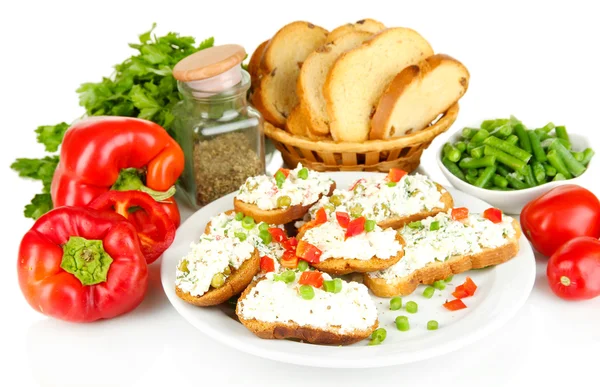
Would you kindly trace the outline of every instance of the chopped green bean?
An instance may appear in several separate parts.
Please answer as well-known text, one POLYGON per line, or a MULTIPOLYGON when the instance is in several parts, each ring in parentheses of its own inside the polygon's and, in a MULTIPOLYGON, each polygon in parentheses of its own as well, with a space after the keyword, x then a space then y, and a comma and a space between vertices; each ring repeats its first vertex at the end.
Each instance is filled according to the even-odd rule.
POLYGON ((528 162, 532 155, 524 150, 518 147, 500 139, 496 137, 490 136, 484 140, 484 144, 491 146, 519 159, 526 163, 528 162))
POLYGON ((414 229, 420 229, 422 227, 422 223, 419 219, 418 221, 414 221, 407 224, 408 227, 414 229))
POLYGON ((459 141, 454 144, 454 145, 461 153, 465 152, 466 148, 466 143, 463 141, 459 141))
POLYGON ((494 147, 486 145, 484 151, 485 157, 480 160, 482 160, 487 157, 492 156, 496 158, 498 162, 502 163, 507 166, 516 171, 523 170, 526 165, 525 162, 494 147))
POLYGON ((546 173, 543 164, 536 160, 534 160, 531 165, 533 174, 535 179, 538 184, 542 184, 546 182, 546 173))
POLYGON ((461 152, 449 142, 447 142, 446 144, 445 142, 443 149, 443 153, 444 157, 448 158, 450 161, 455 162, 459 161, 461 154, 461 152))
POLYGON ((472 142, 469 142, 467 143, 466 154, 470 155, 470 152, 479 145, 472 142))
POLYGON ((402 298, 400 297, 393 297, 390 301, 390 310, 397 310, 401 309, 402 305, 402 298))
POLYGON ((308 270, 309 266, 308 262, 303 260, 299 260, 297 267, 298 270, 302 272, 308 270))
POLYGON ((509 185, 516 189, 523 189, 530 188, 527 184, 521 181, 517 178, 516 178, 514 173, 511 173, 506 176, 507 182, 508 180, 509 185))
POLYGON ((477 179, 475 183, 476 187, 482 187, 486 186, 488 182, 490 182, 494 175, 496 171, 496 165, 491 165, 493 166, 486 167, 481 174, 477 179))
POLYGON ((557 173, 556 169, 554 167, 547 163, 543 163, 544 168, 547 176, 550 177, 552 177, 556 175, 557 173))
POLYGON ((557 173, 557 175, 560 174, 565 177, 569 179, 573 177, 567 168, 562 159, 559 155, 556 150, 553 149, 548 152, 547 157, 548 155, 548 160, 552 166, 556 169, 557 173))
POLYGON ((435 231, 439 230, 440 226, 440 225, 439 221, 434 221, 430 223, 430 231, 435 231))
POLYGON ((446 283, 442 280, 438 280, 433 283, 433 287, 438 290, 444 290, 446 287, 446 283))
POLYGON ((465 176, 456 163, 452 162, 448 158, 444 157, 442 160, 443 165, 454 175, 460 179, 462 180, 466 180, 465 176))
POLYGON ((483 145, 472 149, 470 152, 470 156, 473 158, 479 159, 479 158, 483 157, 484 153, 484 147, 483 145))
POLYGON ((586 148, 583 152, 584 157, 582 161, 582 163, 583 165, 587 166, 593 156, 595 152, 590 148, 586 148))
MULTIPOLYGON (((496 157, 492 155, 487 155, 479 159, 470 158, 468 157, 464 158, 459 162, 459 166, 466 169, 473 168, 481 168, 490 166, 494 165, 496 161, 496 157)), ((487 150, 487 146, 484 151, 487 150)), ((519 161, 521 160, 516 160, 519 161)))
POLYGON ((555 130, 555 125, 551 122, 547 123, 544 127, 537 129, 546 133, 550 133, 554 128, 555 130))
POLYGON ((559 173, 558 173, 554 176, 553 181, 555 181, 566 180, 567 179, 563 174, 559 173))
POLYGON ((534 132, 537 136, 540 141, 546 140, 547 139, 552 137, 547 133, 546 132, 541 130, 542 129, 535 129, 534 132))
POLYGON ((509 136, 505 141, 511 144, 512 145, 517 145, 519 142, 519 137, 517 135, 513 134, 509 136))
POLYGON ((478 131, 479 129, 464 127, 461 133, 463 138, 467 139, 471 139, 478 131))
POLYGON ((433 296, 435 292, 435 288, 431 286, 427 286, 424 290, 423 292, 423 296, 426 298, 431 299, 433 296))
POLYGON ((477 175, 471 175, 467 174, 466 176, 466 180, 469 184, 474 185, 477 180, 477 175))
POLYGON ((571 150, 571 143, 568 141, 560 138, 556 138, 552 137, 545 140, 541 143, 542 148, 549 148, 551 144, 555 141, 558 141, 562 143, 564 147, 568 149, 569 150, 571 150))
POLYGON ((563 139, 567 141, 570 141, 567 131, 565 126, 556 126, 555 129, 555 133, 557 138, 559 138, 563 139))
POLYGON ((473 137, 471 140, 471 142, 475 144, 479 144, 481 143, 490 135, 488 131, 484 129, 480 129, 473 137))
POLYGON ((508 181, 502 176, 498 174, 495 174, 493 177, 493 183, 496 187, 505 188, 508 186, 508 181))
POLYGON ((551 149, 556 151, 564 163, 571 174, 575 176, 580 176, 586 169, 584 165, 577 161, 565 146, 559 141, 554 141, 550 146, 551 149))
POLYGON ((576 160, 580 162, 582 162, 584 157, 583 152, 571 152, 571 153, 576 160))
POLYGON ((501 176, 505 177, 511 172, 502 165, 497 165, 497 171, 501 176))
POLYGON ((524 172, 525 181, 529 186, 533 187, 537 185, 537 183, 534 177, 531 165, 526 165, 524 172))
POLYGON ((418 305, 417 303, 413 301, 408 301, 410 302, 407 302, 405 307, 407 312, 412 314, 417 313, 418 309, 418 305))
POLYGON ((444 278, 444 282, 448 283, 452 281, 453 277, 453 275, 451 275, 445 279, 444 278))
POLYGON ((479 174, 477 169, 467 169, 467 174, 474 177, 477 177, 479 174))
POLYGON ((427 322, 427 330, 437 330, 439 326, 439 323, 435 320, 431 320, 427 322))
POLYGON ((376 340, 380 343, 382 342, 386 339, 387 335, 387 333, 385 329, 383 328, 378 328, 372 333, 371 338, 372 340, 376 340))
POLYGON ((505 139, 513 133, 513 129, 511 124, 507 122, 506 124, 499 126, 493 130, 490 134, 491 136, 495 136, 499 138, 505 139))
POLYGON ((532 151, 530 139, 526 129, 524 125, 520 123, 519 123, 514 126, 514 130, 519 139, 519 144, 522 149, 530 153, 532 153, 532 151))
POLYGON ((493 130, 500 126, 507 124, 511 120, 507 119, 496 119, 492 120, 486 120, 482 122, 481 127, 481 128, 486 130, 489 131, 493 130))
POLYGON ((235 216, 235 220, 237 221, 241 221, 244 217, 244 214, 241 212, 237 212, 235 216))
POLYGON ((503 188, 503 187, 494 186, 490 188, 491 190, 500 191, 514 191, 514 189, 512 188, 507 187, 503 188))
POLYGON ((397 316, 395 320, 395 322, 396 326, 399 331, 407 331, 410 329, 410 325, 408 319, 408 317, 404 316, 397 316))
POLYGON ((530 140, 530 144, 532 149, 533 154, 536 160, 540 162, 543 162, 547 160, 547 157, 544 151, 541 146, 540 140, 536 133, 532 131, 529 131, 528 134, 530 140))

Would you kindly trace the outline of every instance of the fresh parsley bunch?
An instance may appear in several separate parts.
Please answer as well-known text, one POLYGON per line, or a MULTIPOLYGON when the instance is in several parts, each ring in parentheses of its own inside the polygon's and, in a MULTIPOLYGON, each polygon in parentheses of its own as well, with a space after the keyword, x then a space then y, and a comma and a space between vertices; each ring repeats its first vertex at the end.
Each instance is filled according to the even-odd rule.
MULTIPOLYGON (((138 52, 115 67, 115 74, 109 78, 105 77, 99 83, 84 83, 77 90, 80 105, 86 109, 86 116, 99 116, 103 115, 137 117, 152 121, 162 126, 170 132, 173 119, 172 108, 181 98, 171 71, 175 64, 185 57, 200 50, 214 46, 214 38, 209 38, 196 45, 193 37, 184 36, 171 32, 159 38, 152 34, 155 24, 151 30, 139 35, 139 43, 128 44, 138 52)), ((59 160, 58 155, 54 154, 40 159, 19 158, 10 166, 22 177, 40 180, 43 185, 42 193, 35 195, 30 204, 26 205, 24 212, 25 216, 36 219, 53 208, 50 193, 50 187, 53 175, 59 160)), ((41 126, 36 129, 38 143, 44 144, 46 152, 55 153, 62 142, 63 136, 69 125, 65 122, 52 126, 41 126)))

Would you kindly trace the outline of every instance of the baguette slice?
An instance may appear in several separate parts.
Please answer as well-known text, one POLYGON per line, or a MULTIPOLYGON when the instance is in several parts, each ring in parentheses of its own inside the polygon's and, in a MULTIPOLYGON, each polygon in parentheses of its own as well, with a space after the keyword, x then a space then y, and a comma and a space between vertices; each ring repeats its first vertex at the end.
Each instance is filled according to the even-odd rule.
POLYGON ((260 70, 262 76, 259 87, 252 96, 252 102, 268 121, 275 125, 283 127, 293 108, 297 105, 296 82, 302 64, 308 55, 324 43, 328 33, 325 29, 303 21, 298 21, 287 25, 278 31, 266 46, 261 63, 260 70))
POLYGON ((516 256, 519 250, 519 239, 521 235, 521 230, 518 221, 513 219, 512 223, 515 233, 511 239, 505 244, 497 248, 487 248, 478 253, 454 257, 444 262, 437 262, 431 263, 423 268, 415 270, 410 275, 400 278, 392 283, 388 283, 385 279, 375 277, 365 274, 363 278, 363 282, 377 297, 386 297, 403 296, 408 295, 415 291, 419 284, 431 284, 436 281, 445 279, 451 275, 458 274, 473 269, 478 269, 503 263, 516 256))
POLYGON ((347 142, 363 142, 369 138, 370 122, 378 102, 385 89, 396 75, 406 67, 418 63, 433 54, 433 50, 427 41, 414 30, 406 28, 389 28, 375 35, 361 46, 342 54, 335 63, 328 74, 323 90, 330 122, 330 129, 333 140, 347 142))
POLYGON ((254 318, 250 319, 243 318, 242 310, 244 301, 248 296, 252 290, 263 279, 254 282, 244 290, 238 300, 236 307, 236 313, 240 322, 248 329, 257 336, 263 339, 297 339, 314 344, 335 345, 347 345, 355 343, 368 338, 378 326, 378 320, 375 318, 374 324, 367 329, 361 330, 356 329, 348 332, 343 332, 340 327, 331 327, 326 329, 307 325, 300 325, 294 321, 281 322, 261 321, 254 318))
POLYGON ((331 31, 327 38, 327 43, 332 42, 342 36, 348 33, 358 31, 363 31, 367 32, 371 34, 377 33, 386 28, 384 24, 376 20, 367 18, 358 21, 354 23, 348 23, 340 26, 331 31))
POLYGON ((304 106, 302 103, 299 103, 291 112, 286 122, 285 129, 292 134, 299 136, 306 137, 312 140, 316 141, 331 140, 331 137, 328 135, 322 135, 310 130, 310 125, 308 115, 304 106))
POLYGON ((261 77, 260 70, 260 66, 263 56, 266 47, 269 42, 269 39, 263 42, 256 48, 251 57, 248 64, 248 71, 251 77, 251 83, 253 87, 257 87, 261 77))
MULTIPOLYGON (((343 258, 328 258, 317 263, 311 263, 312 266, 317 269, 326 273, 336 275, 343 275, 353 273, 366 273, 385 269, 397 263, 404 255, 403 250, 400 250, 395 257, 391 257, 388 259, 384 259, 373 257, 367 260, 343 258)), ((404 240, 398 233, 396 236, 396 240, 402 245, 404 245, 404 240)), ((298 240, 301 240, 304 233, 302 232, 297 235, 298 240)))
POLYGON ((343 53, 359 46, 366 40, 373 35, 366 31, 353 30, 320 47, 308 56, 304 62, 298 78, 297 89, 298 97, 307 117, 308 131, 317 136, 329 135, 329 118, 326 108, 326 102, 323 95, 323 86, 330 69, 338 57, 343 53))
MULTIPOLYGON (((234 200, 234 205, 235 211, 241 212, 253 218, 257 222, 265 222, 269 224, 286 224, 303 218, 314 203, 309 204, 304 206, 300 204, 283 209, 284 208, 269 210, 260 209, 257 205, 241 201, 236 197, 234 200)), ((330 196, 336 188, 335 181, 331 186, 329 191, 326 196, 330 196)), ((322 196, 324 195, 320 195, 319 200, 322 196)))
POLYGON ((441 54, 436 54, 415 65, 410 66, 401 71, 390 84, 380 99, 371 122, 370 139, 385 139, 404 136, 426 128, 439 114, 444 112, 461 98, 467 90, 469 81, 469 73, 463 64, 447 55, 441 54))

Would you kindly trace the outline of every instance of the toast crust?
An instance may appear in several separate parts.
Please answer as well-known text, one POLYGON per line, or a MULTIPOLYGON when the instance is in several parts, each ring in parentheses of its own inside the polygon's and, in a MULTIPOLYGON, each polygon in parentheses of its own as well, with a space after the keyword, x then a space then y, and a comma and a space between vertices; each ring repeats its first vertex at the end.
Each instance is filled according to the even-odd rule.
POLYGON ((462 63, 445 54, 437 54, 427 58, 419 63, 406 68, 397 74, 380 98, 371 121, 371 130, 369 136, 370 140, 404 136, 423 129, 433 121, 439 114, 444 112, 458 101, 467 92, 470 74, 462 63), (438 109, 433 110, 415 106, 415 107, 424 111, 415 114, 420 116, 418 122, 408 116, 408 111, 413 111, 407 105, 405 95, 414 96, 414 105, 421 104, 423 95, 436 100, 436 105, 438 109), (428 77, 436 76, 439 78, 440 74, 445 74, 448 83, 434 84, 429 81, 429 87, 438 89, 428 90, 426 82, 428 77), (440 65, 439 71, 447 71, 433 75, 440 65), (404 125, 399 124, 398 119, 405 120, 404 125), (447 72, 449 68, 454 71, 450 76, 447 72), (416 94, 415 87, 424 94, 416 94), (457 78, 453 78, 457 74, 461 75, 457 78), (446 90, 446 94, 439 92, 446 90))
POLYGON ((254 87, 258 86, 258 81, 259 83, 261 77, 260 70, 260 66, 263 56, 266 47, 270 40, 265 40, 256 48, 251 57, 248 64, 248 72, 251 77, 251 82, 254 87))
POLYGON ((503 263, 516 256, 519 250, 519 241, 521 234, 521 230, 518 222, 514 218, 512 224, 516 234, 505 244, 497 248, 487 248, 478 253, 469 255, 454 257, 444 262, 439 262, 431 263, 424 267, 415 271, 406 277, 400 278, 392 283, 388 283, 385 279, 372 277, 367 274, 363 275, 363 282, 377 297, 384 297, 405 296, 410 294, 415 291, 419 284, 431 284, 436 281, 445 279, 451 275, 458 274, 473 269, 478 269, 503 263))
POLYGON ((306 137, 314 141, 331 140, 331 137, 328 135, 320 135, 315 132, 310 130, 311 126, 307 111, 304 104, 301 101, 291 112, 287 120, 285 125, 285 129, 292 134, 298 136, 306 137))
MULTIPOLYGON (((384 259, 373 257, 367 260, 340 258, 329 258, 317 263, 310 263, 313 267, 328 274, 341 275, 352 273, 366 273, 386 269, 397 263, 404 255, 403 249, 398 252, 396 256, 388 259, 384 259)), ((403 247, 405 244, 404 240, 399 233, 396 233, 396 239, 403 247)), ((305 232, 305 231, 298 233, 297 239, 301 240, 305 232)))
MULTIPOLYGON (((307 205, 296 205, 283 209, 263 210, 254 204, 246 203, 234 197, 234 209, 247 215, 252 217, 257 222, 265 222, 269 224, 286 224, 296 220, 302 219, 316 201, 307 205)), ((336 186, 335 182, 333 182, 328 193, 324 196, 331 196, 336 186)), ((317 201, 323 196, 325 195, 320 195, 317 201)))
POLYGON ((332 42, 342 36, 348 33, 356 31, 362 31, 367 32, 372 34, 380 32, 386 28, 384 24, 374 19, 366 18, 367 19, 362 19, 354 23, 348 23, 340 26, 336 28, 330 32, 327 38, 327 43, 332 42))
POLYGON ((283 323, 265 322, 254 319, 245 319, 241 316, 240 309, 241 303, 258 282, 253 282, 241 295, 236 306, 236 314, 239 320, 243 325, 257 336, 263 339, 297 339, 314 344, 337 345, 347 345, 355 343, 368 338, 378 326, 378 319, 368 330, 355 330, 351 332, 341 333, 338 328, 333 327, 327 330, 310 326, 302 326, 294 322, 283 323))

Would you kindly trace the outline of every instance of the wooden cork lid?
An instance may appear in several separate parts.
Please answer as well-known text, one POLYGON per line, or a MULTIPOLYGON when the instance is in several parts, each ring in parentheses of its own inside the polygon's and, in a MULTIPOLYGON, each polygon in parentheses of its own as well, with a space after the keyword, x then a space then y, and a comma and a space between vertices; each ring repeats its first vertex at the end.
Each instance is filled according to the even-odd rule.
POLYGON ((246 53, 242 46, 233 44, 227 44, 213 47, 199 51, 183 59, 176 64, 173 70, 173 75, 175 79, 185 82, 196 81, 214 77, 227 71, 238 65, 244 60, 246 53))

